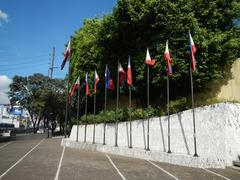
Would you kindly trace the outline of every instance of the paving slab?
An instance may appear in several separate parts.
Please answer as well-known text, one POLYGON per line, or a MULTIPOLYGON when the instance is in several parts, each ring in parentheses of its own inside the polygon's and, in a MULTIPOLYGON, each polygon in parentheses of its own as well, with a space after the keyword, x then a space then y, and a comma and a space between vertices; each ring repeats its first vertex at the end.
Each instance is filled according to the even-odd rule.
POLYGON ((40 140, 38 139, 33 139, 35 140, 19 141, 15 141, 7 146, 3 147, 5 148, 0 149, 0 176, 16 162, 29 151, 33 147, 37 144, 38 144, 40 140))
POLYGON ((62 150, 63 149, 60 145, 61 139, 47 139, 44 141, 35 149, 27 156, 16 166, 7 174, 5 175, 3 179, 10 180, 18 179, 21 180, 53 180, 55 176, 57 169, 62 150))
POLYGON ((240 171, 235 170, 228 168, 224 168, 226 169, 208 169, 210 170, 221 175, 226 177, 232 180, 240 180, 240 171))
POLYGON ((106 154, 95 152, 91 152, 80 150, 70 148, 66 148, 62 163, 62 164, 59 177, 60 180, 80 180, 78 179, 85 180, 118 180, 122 179, 113 167, 105 155, 106 154))
POLYGON ((158 169, 148 162, 147 161, 133 158, 123 157, 124 156, 109 155, 109 156, 119 169, 126 178, 126 179, 147 180, 157 180, 161 179, 166 180, 171 180, 174 179, 162 171, 158 169))
POLYGON ((155 162, 155 164, 159 165, 162 168, 166 170, 176 176, 180 179, 187 180, 221 180, 224 179, 220 177, 205 171, 204 169, 199 168, 195 168, 182 166, 174 165, 166 163, 155 162))

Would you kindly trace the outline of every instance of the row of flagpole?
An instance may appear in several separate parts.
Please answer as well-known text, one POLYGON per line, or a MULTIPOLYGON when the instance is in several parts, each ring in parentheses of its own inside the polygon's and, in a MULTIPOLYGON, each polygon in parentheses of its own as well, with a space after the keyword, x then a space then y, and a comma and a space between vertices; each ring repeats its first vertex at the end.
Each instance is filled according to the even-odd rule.
MULTIPOLYGON (((115 114, 115 146, 118 146, 118 119, 119 97, 119 84, 120 86, 125 79, 129 89, 129 123, 130 127, 129 144, 129 148, 132 148, 132 139, 131 104, 131 97, 132 77, 132 73, 130 59, 130 55, 128 58, 128 63, 127 74, 123 69, 121 65, 118 60, 117 69, 118 69, 117 78, 117 100, 115 114)), ((197 152, 196 139, 195 114, 194 107, 193 82, 192 71, 194 71, 196 68, 195 56, 196 48, 191 35, 189 31, 190 51, 190 71, 191 91, 192 103, 193 125, 194 151, 194 156, 198 156, 197 152)), ((166 42, 166 48, 164 54, 164 58, 167 62, 167 103, 168 125, 168 153, 171 153, 170 140, 171 137, 170 130, 169 93, 169 81, 172 75, 172 69, 171 65, 172 61, 170 55, 168 47, 168 39, 166 42)), ((69 41, 67 48, 64 54, 64 59, 60 69, 63 69, 68 58, 69 59, 68 78, 67 89, 65 121, 65 131, 64 133, 66 138, 68 111, 68 106, 69 96, 68 94, 69 90, 70 62, 70 47, 71 41, 69 41)), ((148 48, 147 48, 145 63, 147 67, 147 109, 150 105, 149 100, 149 87, 150 85, 149 80, 150 68, 154 67, 156 63, 156 59, 151 59, 148 48)), ((106 64, 105 75, 105 92, 104 113, 106 113, 107 105, 107 93, 108 89, 115 90, 114 84, 112 79, 107 65, 106 64)), ((76 141, 78 141, 79 129, 79 119, 80 83, 80 75, 71 90, 70 99, 76 89, 78 89, 77 122, 77 136, 76 141)), ((85 82, 86 87, 85 106, 85 124, 84 141, 86 144, 87 124, 87 112, 88 96, 90 95, 89 88, 88 77, 88 73, 86 73, 85 82)), ((96 113, 96 103, 97 85, 100 80, 95 69, 94 74, 94 116, 96 113)), ((149 115, 147 112, 147 145, 144 150, 150 151, 149 142, 150 131, 149 120, 149 115)), ((103 133, 103 145, 107 144, 106 143, 106 121, 104 118, 103 133)), ((95 127, 96 123, 94 120, 93 129, 93 143, 95 143, 95 127)))

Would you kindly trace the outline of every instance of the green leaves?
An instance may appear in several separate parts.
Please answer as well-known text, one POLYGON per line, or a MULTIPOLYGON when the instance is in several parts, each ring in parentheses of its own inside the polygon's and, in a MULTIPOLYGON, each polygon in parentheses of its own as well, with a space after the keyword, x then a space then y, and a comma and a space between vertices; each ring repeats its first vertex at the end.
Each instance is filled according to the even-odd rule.
MULTIPOLYGON (((96 67, 101 78, 104 77, 105 64, 109 64, 111 74, 115 82, 116 72, 115 68, 118 60, 126 67, 128 55, 131 55, 131 60, 133 72, 133 84, 137 90, 135 95, 142 95, 146 89, 146 75, 144 61, 147 46, 150 50, 151 56, 155 57, 158 64, 150 73, 151 85, 155 94, 165 88, 166 80, 166 64, 163 58, 166 40, 169 39, 169 48, 173 63, 173 75, 171 81, 171 85, 177 88, 171 88, 171 94, 174 99, 190 95, 190 91, 186 91, 189 87, 189 62, 190 64, 188 31, 190 30, 197 48, 196 58, 197 62, 197 70, 194 74, 194 81, 195 91, 204 91, 211 81, 220 81, 229 77, 231 64, 240 54, 240 27, 235 25, 240 16, 240 2, 235 0, 223 1, 225 0, 213 0, 209 1, 201 0, 183 0, 179 1, 167 0, 118 0, 117 5, 111 14, 98 18, 88 19, 84 21, 84 25, 75 33, 73 43, 74 52, 71 57, 73 66, 72 81, 77 78, 78 74, 84 75, 87 70, 91 74, 96 67)), ((104 89, 99 89, 103 93, 104 89)))

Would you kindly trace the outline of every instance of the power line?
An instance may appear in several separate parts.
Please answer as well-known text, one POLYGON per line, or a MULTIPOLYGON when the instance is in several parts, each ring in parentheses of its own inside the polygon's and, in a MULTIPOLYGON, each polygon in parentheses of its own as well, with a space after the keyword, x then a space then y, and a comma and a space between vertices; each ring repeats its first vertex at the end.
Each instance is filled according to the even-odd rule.
POLYGON ((42 62, 46 62, 49 60, 46 59, 42 60, 44 59, 39 59, 38 61, 34 60, 36 61, 28 62, 17 63, 11 64, 0 64, 0 68, 3 67, 16 66, 30 64, 35 64, 40 63, 39 60, 41 60, 41 64, 42 62))
MULTIPOLYGON (((9 68, 2 70, 0 70, 0 72, 4 72, 14 70, 21 70, 25 69, 34 68, 34 66, 24 66, 26 67, 22 67, 18 68, 20 67, 16 68, 9 68)), ((36 68, 38 68, 40 66, 46 66, 46 63, 42 64, 38 64, 36 68)))
POLYGON ((9 58, 3 58, 1 59, 8 60, 23 60, 36 58, 49 56, 49 54, 43 54, 41 55, 31 56, 23 57, 9 58))

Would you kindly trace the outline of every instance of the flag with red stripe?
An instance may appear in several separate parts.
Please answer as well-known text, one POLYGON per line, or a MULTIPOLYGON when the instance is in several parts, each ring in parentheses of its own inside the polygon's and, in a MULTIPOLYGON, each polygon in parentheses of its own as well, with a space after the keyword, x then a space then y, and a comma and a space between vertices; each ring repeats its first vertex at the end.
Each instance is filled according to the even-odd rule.
POLYGON ((89 86, 88 73, 86 73, 85 80, 86 92, 86 96, 89 96, 90 94, 89 86))
POLYGON ((62 63, 61 65, 61 69, 62 71, 64 67, 67 61, 67 60, 70 56, 70 46, 71 42, 69 39, 68 45, 66 49, 64 54, 64 58, 62 63))
POLYGON ((94 94, 98 93, 97 92, 97 84, 99 83, 100 79, 95 69, 94 74, 94 94))
POLYGON ((192 38, 190 31, 189 32, 190 49, 191 59, 192 63, 191 61, 191 65, 193 72, 196 68, 196 63, 195 56, 196 50, 197 50, 192 38))
POLYGON ((171 59, 169 50, 168 45, 168 39, 166 42, 166 46, 164 54, 164 57, 167 62, 168 76, 171 76, 172 74, 172 65, 171 67, 172 60, 171 59))
POLYGON ((128 63, 127 76, 127 84, 128 86, 132 86, 132 73, 130 59, 130 55, 128 59, 128 63))
POLYGON ((150 67, 154 67, 156 63, 156 60, 155 59, 151 59, 149 51, 149 50, 147 47, 146 58, 144 63, 148 66, 150 67))
POLYGON ((123 81, 127 80, 126 79, 126 73, 122 67, 120 63, 118 63, 118 67, 119 79, 119 85, 122 85, 123 81))

